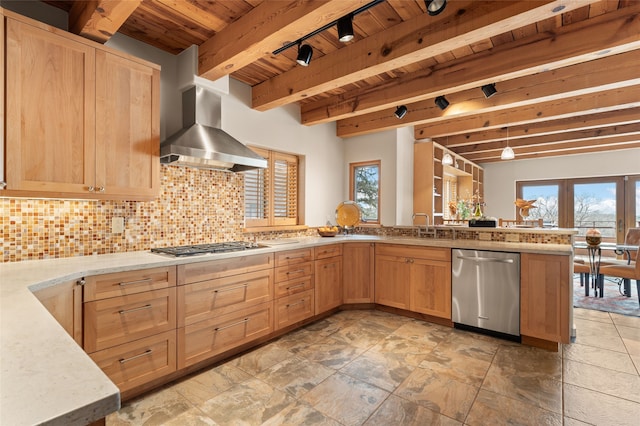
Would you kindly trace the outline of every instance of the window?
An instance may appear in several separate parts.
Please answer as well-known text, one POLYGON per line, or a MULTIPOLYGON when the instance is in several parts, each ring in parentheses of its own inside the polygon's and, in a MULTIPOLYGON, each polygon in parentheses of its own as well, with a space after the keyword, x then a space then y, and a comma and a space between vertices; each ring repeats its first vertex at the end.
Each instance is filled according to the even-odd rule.
POLYGON ((355 201, 361 209, 361 218, 363 222, 374 223, 380 223, 379 210, 380 204, 380 160, 375 161, 350 163, 350 200, 355 201))
POLYGON ((299 161, 298 156, 251 147, 254 151, 268 160, 268 167, 264 169, 255 169, 244 172, 245 190, 245 224, 246 228, 253 227, 289 226, 298 224, 298 173, 299 161))

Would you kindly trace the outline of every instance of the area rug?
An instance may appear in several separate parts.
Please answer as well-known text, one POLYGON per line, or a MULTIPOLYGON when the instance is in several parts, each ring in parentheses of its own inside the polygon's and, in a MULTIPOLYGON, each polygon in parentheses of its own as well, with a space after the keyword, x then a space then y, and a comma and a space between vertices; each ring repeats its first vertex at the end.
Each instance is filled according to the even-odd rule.
POLYGON ((639 306, 635 280, 631 284, 631 298, 627 297, 621 294, 622 289, 618 284, 617 280, 605 279, 604 290, 604 298, 594 297, 594 290, 590 288, 590 296, 586 297, 584 287, 580 287, 580 280, 576 274, 573 286, 574 288, 574 307, 616 313, 631 316, 640 316, 640 304, 639 306))

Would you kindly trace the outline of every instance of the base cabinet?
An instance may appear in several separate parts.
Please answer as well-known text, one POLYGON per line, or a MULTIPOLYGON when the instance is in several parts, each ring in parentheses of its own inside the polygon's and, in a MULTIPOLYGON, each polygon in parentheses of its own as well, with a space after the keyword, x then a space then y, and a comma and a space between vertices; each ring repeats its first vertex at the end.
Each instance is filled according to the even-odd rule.
POLYGON ((374 261, 375 247, 374 243, 348 243, 343 246, 343 304, 374 303, 374 261))
POLYGON ((68 334, 81 346, 83 345, 83 324, 82 320, 83 316, 82 301, 82 288, 77 281, 71 281, 46 288, 33 292, 36 297, 47 309, 51 314, 63 327, 68 334))
POLYGON ((342 305, 343 301, 342 260, 342 245, 337 244, 315 248, 315 259, 315 314, 317 315, 342 305))
POLYGON ((522 335, 553 342, 570 343, 569 304, 572 296, 571 289, 571 270, 568 256, 521 253, 521 316, 520 331, 522 335))

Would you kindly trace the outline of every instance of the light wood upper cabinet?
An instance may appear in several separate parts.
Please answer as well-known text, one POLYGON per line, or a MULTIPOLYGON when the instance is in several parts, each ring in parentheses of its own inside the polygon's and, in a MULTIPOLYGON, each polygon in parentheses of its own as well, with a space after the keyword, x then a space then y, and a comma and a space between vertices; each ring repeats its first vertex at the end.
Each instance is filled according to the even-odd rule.
POLYGON ((6 55, 7 104, 6 125, 6 172, 7 190, 30 191, 46 193, 87 193, 87 188, 94 183, 95 173, 95 49, 70 39, 12 19, 6 19, 6 55))
POLYGON ((105 188, 104 194, 122 196, 134 195, 138 198, 153 198, 159 191, 159 92, 160 74, 159 70, 107 52, 96 51, 96 152, 98 160, 96 174, 96 188, 105 188))
POLYGON ((7 196, 27 196, 107 199, 152 200, 159 192, 159 90, 160 70, 158 66, 112 50, 90 41, 15 14, 6 17, 6 110, 5 171, 7 196))

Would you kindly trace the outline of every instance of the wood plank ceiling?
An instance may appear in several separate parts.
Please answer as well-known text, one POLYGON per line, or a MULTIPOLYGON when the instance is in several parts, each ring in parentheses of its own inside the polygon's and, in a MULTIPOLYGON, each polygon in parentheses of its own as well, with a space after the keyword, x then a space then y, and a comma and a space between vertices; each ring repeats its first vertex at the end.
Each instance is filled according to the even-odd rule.
POLYGON ((70 30, 104 43, 115 31, 174 54, 194 44, 199 45, 200 75, 214 80, 228 74, 252 87, 253 108, 262 111, 294 102, 301 106, 301 123, 308 125, 336 121, 337 135, 344 138, 412 125, 416 140, 431 139, 478 163, 499 161, 502 148, 512 146, 518 159, 640 147, 640 0, 553 0, 513 1, 449 0, 444 11, 436 16, 427 14, 425 0, 386 0, 353 17, 354 39, 347 43, 338 42, 336 25, 304 41, 313 47, 313 57, 308 67, 296 65, 296 46, 276 55, 271 52, 367 4, 371 0, 96 0, 83 2, 45 1, 69 12, 70 30), (494 82, 497 93, 487 100, 480 87, 494 82), (443 111, 434 104, 436 96, 446 96, 450 106, 443 111), (408 112, 401 120, 393 115, 398 105, 406 105, 408 112))

